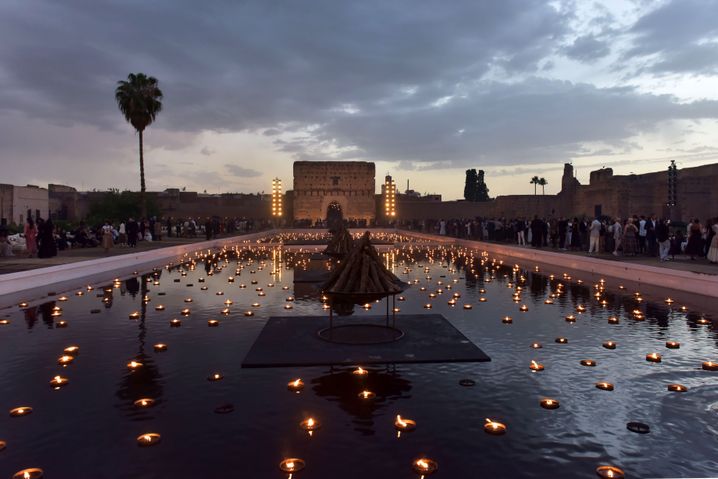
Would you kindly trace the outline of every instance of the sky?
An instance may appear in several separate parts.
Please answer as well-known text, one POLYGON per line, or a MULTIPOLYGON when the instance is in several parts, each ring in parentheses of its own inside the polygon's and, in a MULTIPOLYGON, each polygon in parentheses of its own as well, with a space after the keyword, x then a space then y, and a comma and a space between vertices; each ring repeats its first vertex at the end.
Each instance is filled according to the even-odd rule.
POLYGON ((140 0, 2 0, 0 8, 0 182, 20 185, 58 183, 82 189, 139 189, 138 137, 116 107, 114 92, 117 82, 138 71, 157 78, 164 95, 162 112, 144 134, 147 189, 184 188, 191 192, 270 192, 272 177, 279 177, 290 190, 294 160, 356 160, 376 162, 378 192, 385 173, 391 174, 403 191, 408 179, 412 189, 453 199, 462 197, 466 168, 484 169, 491 196, 535 193, 529 179, 535 175, 547 178, 546 194, 558 193, 564 163, 573 162, 578 180, 586 184, 590 171, 610 166, 616 175, 664 170, 673 159, 680 168, 718 162, 718 0, 571 0, 543 1, 521 0, 363 0, 355 3, 332 0, 140 0))

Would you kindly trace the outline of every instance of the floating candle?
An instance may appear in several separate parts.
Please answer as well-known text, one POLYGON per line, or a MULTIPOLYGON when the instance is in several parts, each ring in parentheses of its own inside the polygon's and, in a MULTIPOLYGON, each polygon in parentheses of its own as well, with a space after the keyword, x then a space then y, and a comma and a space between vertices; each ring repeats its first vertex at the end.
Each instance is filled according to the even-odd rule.
POLYGON ((366 400, 373 399, 377 396, 376 395, 373 391, 364 390, 358 394, 358 397, 366 400))
POLYGON ((484 432, 494 435, 501 435, 507 433, 507 426, 502 423, 494 421, 486 417, 486 422, 484 425, 484 432))
POLYGON ((69 323, 67 321, 61 320, 62 321, 58 321, 55 323, 55 327, 60 328, 65 328, 67 327, 69 323))
POLYGON ((671 298, 669 297, 665 299, 665 303, 669 305, 673 304, 674 302, 675 301, 671 298))
POLYGON ((170 326, 173 327, 180 327, 181 325, 181 320, 175 318, 175 319, 170 320, 170 326))
POLYGON ((53 377, 50 381, 50 385, 55 389, 60 389, 60 388, 69 384, 69 379, 65 377, 57 375, 53 377))
POLYGON ((182 316, 188 316, 192 313, 191 312, 189 308, 185 308, 180 311, 180 312, 182 316))
POLYGON ((254 315, 254 312, 250 310, 244 312, 244 316, 249 317, 254 315))
POLYGON ((6 447, 6 441, 0 440, 0 452, 2 452, 6 447))
POLYGON ((401 432, 408 432, 413 431, 416 427, 416 423, 414 420, 403 418, 399 415, 397 415, 394 422, 394 426, 397 431, 397 437, 400 437, 401 432))
POLYGON ((293 309, 293 306, 290 304, 285 304, 284 307, 285 310, 289 310, 293 309))
POLYGON ((705 318, 702 317, 697 320, 696 321, 697 324, 703 325, 707 325, 711 324, 711 321, 705 318))
POLYGON ((219 381, 223 379, 223 375, 221 373, 217 372, 213 373, 207 378, 207 380, 212 382, 219 381))
POLYGON ((300 427, 304 430, 308 432, 311 437, 313 431, 318 430, 321 426, 320 422, 311 417, 310 417, 300 422, 300 427))
POLYGON ((356 376, 363 377, 368 375, 368 370, 362 368, 362 367, 358 367, 352 371, 352 374, 356 376))
POLYGON ((300 471, 305 468, 305 461, 301 459, 297 458, 288 458, 283 460, 279 463, 279 467, 282 472, 290 473, 290 479, 292 474, 300 471))
POLYGON ((0 325, 6 325, 10 324, 10 321, 7 319, 0 319, 0 325))
POLYGON ((165 309, 164 305, 160 304, 155 307, 156 312, 157 311, 163 311, 165 309))
POLYGON ((549 298, 548 298, 544 300, 544 304, 550 305, 554 303, 553 299, 549 298))
POLYGON ((261 306, 261 304, 256 302, 254 303, 252 303, 251 306, 255 308, 257 308, 261 306))
POLYGON ((73 362, 75 358, 71 355, 66 354, 61 356, 58 359, 58 364, 65 366, 69 365, 73 362))
POLYGON ((616 349, 617 344, 613 341, 607 341, 603 343, 603 347, 607 349, 616 349))
POLYGON ((531 348, 535 349, 539 349, 542 348, 542 344, 537 342, 533 342, 535 343, 531 343, 531 348))
POLYGON ((609 391, 613 391, 614 389, 614 385, 610 383, 606 382, 597 382, 595 386, 599 389, 609 391))
POLYGON ((303 390, 305 385, 301 378, 298 378, 289 382, 287 385, 288 390, 298 393, 302 390, 303 390))
POLYGON ((532 360, 529 367, 530 367, 531 370, 535 372, 543 371, 544 370, 544 366, 542 364, 535 362, 537 361, 532 360))
POLYGON ((581 365, 589 367, 594 367, 597 365, 596 361, 589 359, 584 359, 580 361, 580 363, 581 365))
POLYGON ((32 413, 33 409, 32 407, 26 406, 20 406, 22 407, 18 407, 11 409, 8 414, 12 417, 21 417, 26 416, 32 413))
POLYGON ((550 409, 548 410, 556 409, 560 407, 560 405, 559 401, 554 399, 546 398, 547 399, 542 399, 540 402, 540 406, 545 409, 550 409))
POLYGON ((596 473, 600 478, 607 479, 624 479, 625 475, 623 470, 617 467, 605 465, 604 466, 600 466, 596 468, 596 473))
POLYGON ((702 369, 710 371, 718 371, 718 362, 708 361, 702 363, 702 369))
POLYGON ((556 343, 561 344, 566 344, 568 343, 568 339, 564 337, 557 337, 555 340, 556 343))
POLYGON ((432 309, 432 305, 431 303, 427 303, 423 306, 424 308, 425 309, 432 309))
POLYGON ((424 476, 432 474, 438 470, 438 463, 430 458, 422 457, 415 459, 412 463, 412 469, 423 478, 424 476))
POLYGON ((141 362, 134 360, 131 361, 127 363, 127 368, 131 370, 132 371, 137 370, 143 366, 143 362, 142 364, 141 362))
POLYGON ((22 308, 26 308, 30 305, 26 302, 20 302, 18 305, 18 307, 22 308))
POLYGON ((510 316, 506 316, 502 318, 502 322, 505 324, 511 324, 512 322, 512 318, 510 316))
POLYGON ((659 363, 661 362, 662 358, 660 354, 653 352, 655 353, 650 353, 646 355, 646 361, 650 362, 659 363))
POLYGON ((148 447, 156 444, 160 442, 161 438, 160 434, 151 432, 147 433, 138 436, 136 440, 138 445, 142 447, 148 447))
POLYGON ((133 403, 135 407, 142 408, 147 408, 151 407, 155 405, 155 400, 151 398, 142 398, 137 400, 133 403))
POLYGON ((481 302, 487 302, 487 298, 483 296, 482 296, 480 297, 479 297, 478 301, 481 302))
POLYGON ((29 468, 16 472, 12 477, 12 479, 39 479, 43 478, 44 474, 43 470, 39 468, 29 468))
POLYGON ((155 352, 162 352, 167 351, 168 347, 167 344, 162 343, 158 343, 153 346, 155 352))
POLYGON ((576 320, 576 316, 572 315, 574 314, 570 314, 566 316, 565 319, 568 322, 575 322, 576 320))
POLYGON ((579 304, 579 305, 576 306, 576 311, 580 313, 582 313, 586 311, 586 309, 584 305, 579 304))
POLYGON ((135 320, 140 319, 141 315, 141 313, 137 311, 134 311, 129 314, 129 319, 131 320, 135 320))
POLYGON ((614 316, 612 316, 608 318, 608 323, 611 324, 619 324, 619 318, 614 316))
POLYGON ((687 387, 683 385, 675 383, 667 385, 667 389, 668 391, 677 392, 684 392, 689 391, 687 387))

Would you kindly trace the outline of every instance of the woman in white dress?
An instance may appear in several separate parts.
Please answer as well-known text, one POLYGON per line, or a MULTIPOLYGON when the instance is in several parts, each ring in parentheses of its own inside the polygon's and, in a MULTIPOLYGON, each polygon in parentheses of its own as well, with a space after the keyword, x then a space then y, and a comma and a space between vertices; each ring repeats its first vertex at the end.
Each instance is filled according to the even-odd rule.
POLYGON ((712 225, 712 228, 715 234, 712 239, 707 255, 707 259, 712 263, 718 263, 718 223, 712 225))

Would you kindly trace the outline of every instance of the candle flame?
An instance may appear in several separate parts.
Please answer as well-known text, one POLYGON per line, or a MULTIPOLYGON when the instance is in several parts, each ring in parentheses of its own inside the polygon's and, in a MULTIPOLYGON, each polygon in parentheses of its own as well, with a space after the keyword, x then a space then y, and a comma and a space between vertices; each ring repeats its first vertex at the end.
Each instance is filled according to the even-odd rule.
POLYGON ((288 461, 286 464, 287 468, 292 469, 294 469, 295 465, 293 461, 288 461))
POLYGON ((429 466, 429 464, 423 459, 419 459, 416 461, 416 465, 420 468, 424 470, 428 470, 429 466))
POLYGON ((402 419, 400 415, 397 415, 396 420, 397 424, 402 427, 406 427, 407 423, 402 419))
POLYGON ((145 434, 143 437, 143 438, 146 442, 150 442, 152 441, 152 437, 148 434, 145 434))
POLYGON ((610 478, 614 477, 614 475, 613 471, 609 469, 607 472, 607 476, 610 478))
POLYGON ((300 380, 299 378, 292 382, 293 386, 298 387, 300 385, 301 381, 301 378, 300 380))
POLYGON ((309 418, 307 421, 307 425, 310 427, 313 427, 315 423, 314 419, 313 418, 309 418))
POLYGON ((23 478, 25 479, 29 479, 31 478, 31 474, 30 476, 29 472, 25 471, 23 475, 23 478))

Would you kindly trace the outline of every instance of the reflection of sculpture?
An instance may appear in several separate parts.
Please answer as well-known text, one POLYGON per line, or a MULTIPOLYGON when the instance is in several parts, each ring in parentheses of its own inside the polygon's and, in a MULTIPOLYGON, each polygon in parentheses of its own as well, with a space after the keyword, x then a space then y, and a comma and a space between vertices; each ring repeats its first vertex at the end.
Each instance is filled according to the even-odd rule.
POLYGON ((332 369, 329 374, 322 376, 311 381, 313 391, 319 396, 339 403, 340 408, 354 417, 355 429, 365 435, 375 435, 374 424, 374 416, 381 410, 396 400, 409 397, 408 393, 411 389, 411 382, 404 379, 392 368, 381 371, 370 370, 369 374, 360 378, 356 376, 348 369, 337 370, 332 369), (366 389, 375 393, 376 397, 371 400, 364 400, 359 398, 357 394, 366 389))

